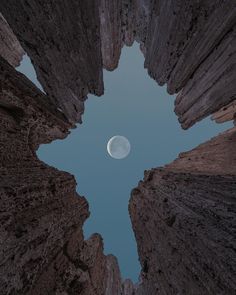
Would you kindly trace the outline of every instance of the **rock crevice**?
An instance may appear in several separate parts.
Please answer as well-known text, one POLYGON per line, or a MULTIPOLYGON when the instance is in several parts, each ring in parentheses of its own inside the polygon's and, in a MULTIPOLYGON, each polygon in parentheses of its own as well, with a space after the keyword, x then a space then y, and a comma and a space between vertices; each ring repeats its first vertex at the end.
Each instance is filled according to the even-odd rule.
POLYGON ((29 294, 140 295, 181 295, 219 294, 230 295, 236 293, 235 232, 236 164, 234 154, 236 146, 236 132, 234 128, 189 152, 181 154, 177 160, 163 168, 157 168, 145 172, 145 177, 132 192, 129 209, 142 267, 139 284, 134 286, 130 280, 122 281, 116 257, 104 255, 102 238, 97 234, 92 235, 89 240, 84 240, 82 226, 89 214, 88 202, 75 191, 76 183, 73 176, 42 163, 36 156, 36 151, 40 144, 65 138, 76 122, 80 122, 84 109, 84 102, 88 93, 103 95, 103 69, 114 70, 118 65, 122 47, 137 41, 145 57, 145 65, 150 76, 161 85, 167 84, 169 93, 177 93, 175 111, 183 128, 187 129, 203 118, 212 114, 217 123, 235 119, 236 84, 235 80, 236 50, 236 8, 234 0, 222 1, 151 0, 51 1, 8 0, 0 2, 0 116, 1 125, 0 134, 0 261, 0 294, 29 294), (25 77, 14 69, 21 59, 25 49, 35 68, 38 78, 46 93, 45 95, 25 77))

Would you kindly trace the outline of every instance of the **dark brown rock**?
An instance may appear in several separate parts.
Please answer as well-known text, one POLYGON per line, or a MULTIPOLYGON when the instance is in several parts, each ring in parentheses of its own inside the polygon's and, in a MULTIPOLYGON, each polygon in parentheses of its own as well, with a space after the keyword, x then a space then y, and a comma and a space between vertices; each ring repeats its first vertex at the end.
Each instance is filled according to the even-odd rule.
POLYGON ((59 171, 39 161, 35 152, 39 144, 46 143, 59 138, 64 138, 68 133, 70 125, 62 114, 49 101, 48 97, 42 93, 23 75, 17 72, 5 61, 0 56, 0 88, 1 92, 0 113, 1 126, 0 133, 0 202, 1 206, 0 223, 0 258, 1 262, 0 271, 0 294, 70 294, 99 295, 104 294, 106 285, 106 259, 103 253, 103 244, 100 235, 93 235, 88 241, 84 241, 82 227, 85 220, 89 215, 87 200, 76 193, 76 183, 74 177, 67 173, 59 171))
POLYGON ((84 110, 84 101, 88 93, 99 95, 103 94, 102 63, 100 37, 100 32, 99 7, 97 1, 89 1, 85 0, 79 1, 46 1, 20 1, 11 0, 0 2, 0 10, 8 22, 27 53, 31 59, 36 71, 38 79, 46 92, 55 105, 60 108, 71 122, 81 121, 81 116, 84 110))
POLYGON ((0 56, 1 56, 9 62, 13 67, 19 66, 21 60, 24 53, 24 52, 19 42, 1 13, 0 14, 0 45, 1 43, 0 50, 0 56))
POLYGON ((114 255, 109 255, 106 257, 107 273, 108 274, 107 279, 106 290, 105 295, 121 295, 122 293, 122 283, 120 271, 116 257, 112 256, 114 255))
POLYGON ((161 85, 167 84, 168 92, 178 94, 175 111, 183 128, 187 129, 200 120, 232 102, 236 97, 236 92, 234 80, 236 59, 235 54, 235 42, 236 9, 234 0, 224 1, 191 1, 181 0, 175 1, 127 0, 112 1, 102 0, 98 3, 94 0, 90 2, 84 0, 79 2, 71 1, 66 4, 62 1, 44 3, 40 1, 21 1, 12 0, 0 4, 0 9, 9 23, 34 64, 39 80, 52 101, 62 110, 71 122, 81 121, 81 116, 84 110, 84 100, 89 92, 99 96, 103 93, 102 66, 108 70, 114 70, 118 65, 119 59, 123 45, 131 46, 135 40, 140 43, 140 47, 145 56, 145 66, 148 70, 149 75, 161 85))
POLYGON ((192 79, 189 80, 183 90, 178 95, 175 102, 175 111, 183 128, 188 128, 201 119, 217 111, 222 107, 232 102, 236 97, 236 86, 234 82, 236 70, 236 24, 233 29, 229 33, 225 35, 221 42, 211 55, 210 54, 195 72, 192 79))
POLYGON ((136 39, 145 57, 145 65, 150 76, 161 85, 166 84, 170 93, 178 93, 175 109, 182 127, 186 129, 210 114, 219 122, 235 119, 234 103, 236 96, 235 76, 236 8, 234 0, 224 1, 149 0, 89 1, 37 1, 9 0, 0 2, 0 9, 10 26, 0 17, 1 55, 15 66, 19 61, 22 53, 13 31, 35 66, 38 78, 47 94, 43 94, 23 75, 16 72, 1 56, 0 61, 0 144, 0 261, 0 289, 3 294, 21 294, 148 295, 180 295, 219 294, 230 295, 236 293, 235 232, 236 160, 234 156, 236 145, 235 128, 213 139, 190 152, 180 154, 178 159, 166 167, 147 171, 144 179, 132 193, 129 209, 137 241, 142 268, 139 285, 134 286, 130 280, 122 281, 117 260, 112 255, 105 257, 101 238, 97 233, 85 242, 82 227, 89 214, 87 201, 75 192, 75 178, 67 173, 59 171, 39 161, 35 152, 40 144, 66 137, 76 121, 80 121, 84 108, 84 101, 88 92, 100 96, 103 92, 102 67, 111 70, 117 68, 122 46, 131 46, 136 39))
POLYGON ((235 278, 236 268, 235 242, 236 194, 236 159, 233 155, 236 145, 236 128, 233 129, 219 136, 189 152, 180 155, 179 159, 162 169, 154 169, 145 172, 144 180, 133 191, 129 206, 132 223, 138 246, 138 250, 142 266, 142 284, 138 294, 190 294, 194 295, 203 294, 234 294, 236 290, 236 282, 235 278))
POLYGON ((103 63, 103 67, 108 70, 114 70, 118 65, 121 53, 121 50, 123 46, 122 33, 121 27, 122 25, 121 15, 122 9, 122 0, 115 1, 107 0, 101 0, 100 9, 100 19, 101 47, 103 63))
POLYGON ((176 101, 176 112, 183 128, 188 128, 201 119, 215 112, 236 98, 236 90, 234 81, 236 58, 235 54, 236 42, 235 28, 236 20, 236 10, 235 1, 191 1, 179 0, 177 1, 153 1, 149 8, 150 12, 150 16, 146 39, 144 44, 145 64, 149 74, 153 78, 161 85, 167 84, 168 91, 172 94, 180 92, 176 101))
POLYGON ((214 120, 218 123, 221 123, 234 120, 236 119, 236 100, 234 100, 234 101, 223 107, 218 111, 211 116, 212 120, 214 120))
POLYGON ((134 292, 136 292, 135 287, 133 283, 130 279, 126 279, 123 283, 122 288, 122 295, 133 295, 137 294, 134 292))

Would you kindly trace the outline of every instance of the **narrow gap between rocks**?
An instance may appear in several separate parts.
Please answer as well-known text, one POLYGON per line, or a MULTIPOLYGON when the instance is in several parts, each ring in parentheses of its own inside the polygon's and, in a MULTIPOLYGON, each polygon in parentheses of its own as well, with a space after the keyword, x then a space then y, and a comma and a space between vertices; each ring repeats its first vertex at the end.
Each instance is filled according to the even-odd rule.
MULTIPOLYGON (((112 253, 118 258, 123 278, 130 278, 134 281, 137 281, 140 270, 135 240, 128 212, 128 204, 131 191, 143 177, 143 170, 165 165, 175 159, 179 153, 189 150, 230 127, 231 123, 218 125, 207 118, 187 131, 182 130, 174 113, 174 97, 167 94, 165 87, 159 87, 156 82, 149 77, 143 66, 144 59, 136 43, 132 48, 124 47, 118 69, 113 72, 104 71, 105 94, 100 98, 90 95, 85 104, 85 113, 83 117, 83 124, 76 129, 64 140, 57 140, 49 144, 41 146, 37 153, 40 159, 50 165, 74 175, 78 183, 77 188, 78 193, 85 196, 89 202, 91 215, 84 225, 85 237, 89 237, 92 233, 97 232, 101 234, 104 240, 105 254, 112 253), (131 143, 131 152, 129 156, 122 160, 111 159, 106 150, 107 141, 114 135, 125 135, 131 143)), ((22 72, 42 90, 29 59, 26 55, 18 70, 22 72)))

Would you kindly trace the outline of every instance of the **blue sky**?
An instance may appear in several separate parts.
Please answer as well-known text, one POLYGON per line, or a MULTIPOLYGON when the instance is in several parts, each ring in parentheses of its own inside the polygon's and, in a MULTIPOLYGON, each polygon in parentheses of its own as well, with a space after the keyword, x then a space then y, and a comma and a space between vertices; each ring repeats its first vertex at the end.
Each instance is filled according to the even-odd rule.
MULTIPOLYGON (((85 113, 83 117, 83 124, 76 129, 64 140, 57 140, 50 144, 42 145, 38 151, 39 158, 49 164, 61 170, 68 171, 76 177, 78 193, 86 197, 89 202, 91 215, 84 225, 85 236, 89 237, 92 233, 97 232, 103 236, 106 254, 111 253, 118 257, 119 262, 123 277, 137 280, 140 269, 135 241, 128 213, 128 203, 131 191, 143 177, 143 170, 165 165, 175 159, 179 153, 191 149, 222 131, 232 127, 231 123, 218 125, 208 119, 202 121, 187 131, 182 130, 173 111, 174 105, 174 97, 167 94, 165 87, 159 87, 156 82, 147 75, 147 71, 143 67, 144 59, 136 44, 131 48, 124 47, 118 69, 113 72, 104 71, 105 95, 101 97, 95 97, 90 95, 85 105, 85 113), (106 149, 107 142, 113 135, 122 135, 128 138, 131 144, 131 152, 127 158, 120 160, 113 159, 109 156, 106 149)), ((36 77, 28 58, 24 58, 19 70, 25 73, 31 80, 37 84, 36 77)))

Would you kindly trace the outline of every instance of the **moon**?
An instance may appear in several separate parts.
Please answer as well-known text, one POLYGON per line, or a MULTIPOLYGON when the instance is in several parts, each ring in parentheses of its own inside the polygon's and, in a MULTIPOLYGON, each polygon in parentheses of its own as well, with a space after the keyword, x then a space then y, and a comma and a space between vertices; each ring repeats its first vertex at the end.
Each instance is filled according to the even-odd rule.
POLYGON ((114 136, 108 141, 107 146, 107 150, 110 156, 115 159, 122 159, 128 156, 129 152, 130 154, 131 146, 129 141, 126 137, 118 135, 117 135, 115 136, 114 136))

